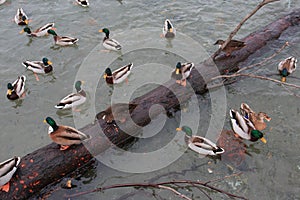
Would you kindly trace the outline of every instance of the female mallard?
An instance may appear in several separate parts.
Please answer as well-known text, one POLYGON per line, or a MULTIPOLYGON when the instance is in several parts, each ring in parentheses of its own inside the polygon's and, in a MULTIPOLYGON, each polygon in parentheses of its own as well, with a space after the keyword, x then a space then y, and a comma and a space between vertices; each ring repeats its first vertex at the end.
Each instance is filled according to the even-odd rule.
POLYGON ((55 24, 53 23, 49 23, 45 25, 32 32, 30 28, 28 27, 24 27, 26 28, 22 29, 20 33, 22 34, 22 33, 26 32, 28 36, 35 37, 40 37, 48 35, 48 30, 53 29, 55 24))
POLYGON ((176 34, 176 30, 169 19, 166 19, 164 24, 163 31, 163 36, 166 38, 174 38, 176 34))
POLYGON ((56 45, 65 46, 76 44, 76 43, 79 39, 66 36, 61 37, 57 35, 55 31, 51 29, 47 31, 50 34, 52 34, 56 45))
MULTIPOLYGON (((235 40, 231 40, 222 51, 224 51, 226 54, 226 56, 230 56, 232 52, 238 50, 242 48, 247 45, 244 42, 235 40)), ((225 42, 224 40, 218 40, 213 44, 215 45, 219 45, 220 48, 225 42)))
POLYGON ((20 98, 24 96, 25 94, 25 84, 26 78, 23 74, 22 76, 19 76, 15 82, 12 83, 14 84, 8 83, 7 86, 7 98, 11 100, 15 100, 20 98))
POLYGON ((79 6, 80 5, 84 7, 88 7, 89 5, 89 1, 87 0, 76 0, 76 2, 79 6))
POLYGON ((204 155, 216 155, 221 154, 225 152, 224 149, 218 146, 214 143, 207 139, 203 137, 195 135, 192 135, 192 130, 190 127, 186 126, 182 126, 181 128, 177 128, 176 130, 185 132, 186 136, 188 139, 188 144, 189 148, 198 153, 204 155))
POLYGON ((105 33, 105 36, 103 40, 103 45, 106 49, 116 51, 120 51, 122 47, 121 46, 119 42, 113 39, 109 38, 109 34, 110 34, 109 30, 106 28, 102 28, 104 29, 100 29, 99 32, 101 32, 105 33))
POLYGON ((191 70, 194 68, 194 63, 190 62, 185 63, 181 64, 179 61, 176 66, 175 72, 174 70, 172 73, 172 78, 176 79, 176 83, 177 83, 184 86, 185 88, 186 84, 186 80, 190 75, 191 70))
POLYGON ((47 58, 43 58, 42 61, 26 61, 21 64, 27 69, 33 71, 33 72, 35 76, 37 81, 39 81, 37 74, 46 74, 52 72, 53 68, 52 66, 52 62, 50 62, 47 58))
POLYGON ((55 108, 60 109, 65 109, 72 108, 76 106, 78 106, 82 104, 86 101, 86 94, 84 90, 82 90, 81 85, 85 82, 81 81, 77 81, 75 84, 75 88, 77 92, 78 93, 72 93, 68 95, 62 99, 60 100, 59 104, 55 105, 55 108))
POLYGON ((9 159, 1 163, 0 164, 0 192, 1 190, 7 192, 8 192, 10 187, 9 182, 12 177, 16 171, 21 160, 20 157, 16 157, 16 156, 14 157, 9 159))
POLYGON ((85 140, 90 138, 91 137, 83 133, 72 127, 68 126, 60 125, 58 126, 54 120, 50 117, 47 117, 44 121, 44 122, 49 124, 49 128, 48 132, 49 136, 53 141, 61 146, 60 149, 60 150, 64 150, 68 149, 71 145, 81 144, 82 140, 85 140))
POLYGON ((250 120, 254 125, 255 129, 260 131, 265 129, 266 128, 266 124, 264 120, 270 121, 272 119, 267 114, 263 112, 255 113, 246 103, 242 103, 240 108, 241 112, 241 113, 245 118, 250 120))
POLYGON ((106 68, 105 73, 103 77, 109 85, 110 84, 115 84, 120 83, 126 79, 126 81, 128 81, 127 77, 128 77, 131 71, 131 69, 133 65, 134 64, 130 63, 129 64, 118 69, 112 72, 110 68, 106 68))
POLYGON ((258 130, 256 130, 254 126, 250 120, 242 116, 241 115, 240 113, 232 109, 230 111, 231 123, 233 130, 237 135, 244 139, 252 141, 256 141, 259 139, 264 143, 266 143, 267 142, 265 138, 263 137, 263 133, 258 130))
POLYGON ((17 11, 17 13, 14 18, 15 23, 19 25, 27 25, 29 22, 27 15, 25 13, 22 8, 19 8, 17 11))
POLYGON ((291 56, 292 57, 289 57, 282 61, 278 64, 278 69, 279 73, 282 77, 281 80, 282 82, 286 82, 286 78, 289 74, 293 73, 296 69, 297 58, 296 60, 296 58, 291 56))
POLYGON ((119 121, 122 123, 124 123, 125 122, 127 117, 132 113, 135 108, 136 108, 137 104, 117 103, 115 104, 114 104, 104 111, 101 112, 96 115, 97 120, 98 119, 102 119, 106 121, 106 123, 111 123, 114 121, 119 121))

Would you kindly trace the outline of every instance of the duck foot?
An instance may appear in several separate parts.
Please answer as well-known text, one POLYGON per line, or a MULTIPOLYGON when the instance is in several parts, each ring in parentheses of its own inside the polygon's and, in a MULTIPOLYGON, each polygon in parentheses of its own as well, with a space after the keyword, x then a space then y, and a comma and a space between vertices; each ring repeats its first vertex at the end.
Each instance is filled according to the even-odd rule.
POLYGON ((39 78, 37 74, 35 72, 34 75, 36 79, 36 81, 39 81, 39 78))
POLYGON ((8 192, 10 188, 9 182, 7 183, 0 188, 0 192, 1 190, 7 192, 8 192))
POLYGON ((65 145, 61 145, 60 150, 62 151, 67 150, 70 146, 65 145))

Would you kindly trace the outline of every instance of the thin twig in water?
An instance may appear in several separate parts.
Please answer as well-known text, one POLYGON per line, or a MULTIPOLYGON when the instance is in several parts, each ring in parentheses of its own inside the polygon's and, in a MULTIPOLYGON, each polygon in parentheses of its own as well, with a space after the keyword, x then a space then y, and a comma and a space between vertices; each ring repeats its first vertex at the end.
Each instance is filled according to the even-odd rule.
MULTIPOLYGON (((100 191, 102 191, 114 188, 133 187, 153 188, 162 188, 166 189, 166 187, 161 187, 167 185, 181 184, 198 185, 213 190, 231 197, 247 200, 247 198, 230 193, 220 189, 214 186, 210 185, 205 182, 198 181, 182 180, 178 180, 176 181, 172 181, 156 183, 157 184, 151 183, 135 183, 121 184, 117 184, 91 190, 78 193, 71 195, 67 195, 66 197, 68 198, 80 196, 82 195, 100 191)), ((184 196, 186 197, 180 196, 185 199, 189 197, 184 196)), ((224 177, 223 179, 227 178, 228 177, 224 177)), ((182 195, 182 194, 177 191, 178 193, 182 195)))
POLYGON ((192 199, 179 192, 174 189, 174 188, 162 185, 158 185, 158 187, 164 189, 172 191, 174 193, 180 197, 187 200, 192 200, 192 199))
POLYGON ((298 95, 294 92, 284 85, 282 85, 284 89, 285 89, 292 95, 298 98, 300 98, 300 96, 298 95))
POLYGON ((212 55, 212 59, 213 59, 223 50, 236 34, 244 23, 252 16, 262 7, 267 4, 270 3, 275 2, 280 0, 264 0, 258 5, 257 6, 257 7, 244 18, 230 34, 229 36, 223 45, 212 55))
POLYGON ((300 86, 298 85, 293 84, 284 82, 274 79, 267 77, 257 75, 249 74, 239 74, 237 75, 242 76, 254 78, 265 80, 267 80, 278 83, 284 85, 296 88, 300 88, 300 86))
POLYGON ((252 65, 250 65, 246 67, 244 67, 238 70, 236 73, 239 73, 245 70, 261 65, 269 61, 279 54, 281 51, 285 49, 285 46, 286 48, 289 44, 287 41, 279 50, 270 56, 266 58, 260 62, 256 63, 252 65))

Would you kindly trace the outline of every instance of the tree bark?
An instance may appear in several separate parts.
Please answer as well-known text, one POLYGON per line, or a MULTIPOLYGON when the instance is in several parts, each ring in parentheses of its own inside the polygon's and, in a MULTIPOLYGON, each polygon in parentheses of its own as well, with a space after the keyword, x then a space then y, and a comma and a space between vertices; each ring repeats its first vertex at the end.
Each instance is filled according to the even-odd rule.
MULTIPOLYGON (((9 183, 11 187, 8 193, 0 191, 0 199, 28 199, 45 187, 50 184, 58 181, 63 177, 89 162, 94 157, 91 155, 96 155, 104 151, 111 146, 111 142, 120 146, 127 144, 134 137, 125 133, 121 130, 127 130, 125 132, 139 134, 139 128, 133 123, 127 122, 121 125, 121 129, 116 130, 116 126, 106 123, 101 119, 96 119, 94 122, 81 129, 81 131, 92 136, 92 139, 88 141, 88 145, 77 145, 71 146, 67 151, 60 151, 58 145, 53 143, 43 147, 23 157, 19 168, 9 183), (89 147, 88 151, 85 146, 89 147)), ((130 103, 139 104, 131 114, 132 120, 138 125, 143 127, 150 123, 149 110, 152 105, 159 104, 164 107, 166 111, 175 110, 179 109, 181 103, 188 101, 194 93, 201 94, 205 93, 207 90, 206 84, 209 79, 220 74, 225 74, 229 72, 238 70, 238 64, 246 59, 252 54, 264 46, 270 41, 275 40, 285 31, 291 26, 299 25, 300 19, 300 8, 273 22, 262 29, 251 34, 242 40, 246 42, 246 46, 240 50, 234 52, 228 57, 224 54, 219 55, 214 62, 210 59, 197 65, 188 79, 190 86, 184 87, 176 84, 174 80, 170 80, 163 85, 165 86, 160 86, 142 96, 135 99, 130 103), (215 64, 219 70, 215 70, 215 64)), ((158 109, 151 112, 153 117, 159 114, 163 111, 158 109)))

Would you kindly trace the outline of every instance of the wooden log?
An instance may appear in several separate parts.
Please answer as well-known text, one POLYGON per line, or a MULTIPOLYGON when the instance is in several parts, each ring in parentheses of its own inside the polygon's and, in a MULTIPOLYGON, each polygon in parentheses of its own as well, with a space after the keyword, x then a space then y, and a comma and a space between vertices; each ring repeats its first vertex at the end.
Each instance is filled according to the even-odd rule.
MULTIPOLYGON (((88 125, 81 129, 81 131, 92 136, 92 140, 89 140, 87 145, 79 145, 70 147, 70 149, 65 151, 60 151, 58 145, 53 143, 43 147, 23 157, 19 168, 9 183, 11 187, 9 193, 0 191, 0 199, 28 199, 45 187, 50 184, 58 181, 63 177, 89 162, 94 157, 91 155, 96 155, 104 151, 111 146, 111 142, 118 145, 125 145, 133 136, 129 135, 121 130, 126 130, 138 134, 139 130, 138 126, 130 122, 122 124, 121 129, 117 130, 115 126, 106 123, 101 119, 96 119, 93 123, 88 125)), ((300 19, 300 8, 273 22, 262 29, 251 34, 243 39, 246 43, 246 47, 234 52, 228 58, 223 54, 217 57, 215 63, 218 67, 218 71, 214 66, 214 62, 209 59, 204 62, 197 65, 195 70, 192 71, 191 76, 188 81, 191 85, 185 88, 176 84, 174 80, 171 80, 142 96, 135 99, 130 103, 139 104, 131 115, 133 121, 138 125, 143 127, 150 123, 151 119, 148 112, 152 105, 159 104, 164 107, 166 111, 179 109, 181 103, 186 102, 194 93, 201 94, 207 92, 206 81, 217 75, 237 70, 239 63, 245 60, 252 54, 266 45, 268 41, 276 40, 282 33, 291 26, 299 25, 300 19)), ((152 112, 152 116, 160 114, 161 110, 157 109, 152 112)))

